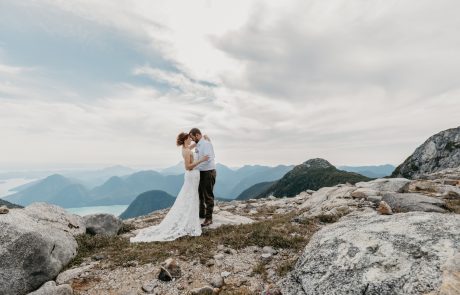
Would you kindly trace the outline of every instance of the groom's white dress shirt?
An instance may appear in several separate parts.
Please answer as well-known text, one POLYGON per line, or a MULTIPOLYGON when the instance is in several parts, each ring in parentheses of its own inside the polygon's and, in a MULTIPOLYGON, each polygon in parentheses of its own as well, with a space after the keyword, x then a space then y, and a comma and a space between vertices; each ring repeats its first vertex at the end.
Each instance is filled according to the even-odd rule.
POLYGON ((207 155, 209 156, 209 160, 202 163, 197 166, 197 169, 201 171, 207 171, 216 169, 214 149, 213 148, 212 143, 203 138, 197 143, 196 147, 196 151, 198 159, 196 160, 198 160, 207 155))

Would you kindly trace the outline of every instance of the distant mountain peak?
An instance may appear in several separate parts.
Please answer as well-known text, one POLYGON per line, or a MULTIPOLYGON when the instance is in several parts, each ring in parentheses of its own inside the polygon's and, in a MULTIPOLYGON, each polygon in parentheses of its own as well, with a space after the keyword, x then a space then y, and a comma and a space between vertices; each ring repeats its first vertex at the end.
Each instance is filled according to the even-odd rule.
POLYGON ((302 164, 304 167, 319 168, 326 168, 335 167, 326 160, 321 158, 314 158, 308 160, 302 164))
MULTIPOLYGON (((303 191, 308 189, 317 190, 323 187, 332 186, 342 183, 355 183, 361 181, 368 181, 369 178, 359 174, 339 170, 336 168, 326 160, 321 158, 313 158, 297 166, 291 171, 285 174, 281 179, 277 181, 270 187, 266 191, 255 197, 265 197, 271 195, 278 197, 292 197, 303 191)), ((260 186, 264 189, 264 185, 260 186)))
POLYGON ((60 174, 53 174, 48 176, 43 180, 66 180, 68 179, 64 176, 60 174))

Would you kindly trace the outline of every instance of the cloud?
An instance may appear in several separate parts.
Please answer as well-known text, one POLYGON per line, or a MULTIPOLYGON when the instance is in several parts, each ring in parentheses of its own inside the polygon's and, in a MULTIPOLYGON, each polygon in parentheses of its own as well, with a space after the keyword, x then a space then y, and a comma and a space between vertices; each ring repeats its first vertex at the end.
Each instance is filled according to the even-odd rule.
POLYGON ((454 1, 441 1, 434 6, 431 1, 418 1, 415 7, 412 2, 390 1, 336 1, 332 2, 316 1, 291 1, 291 6, 284 11, 273 10, 269 7, 255 10, 247 24, 239 29, 213 38, 214 44, 231 57, 244 64, 242 71, 224 79, 227 85, 266 95, 301 101, 310 100, 322 100, 366 91, 372 94, 376 89, 383 92, 387 100, 404 99, 420 99, 426 96, 438 94, 459 86, 455 78, 460 72, 460 61, 454 52, 458 49, 460 40, 456 31, 460 23, 453 13, 460 5, 454 1))
POLYGON ((208 0, 186 1, 50 1, 2 2, 0 7, 0 137, 9 139, 0 146, 0 163, 22 163, 38 166, 68 163, 73 165, 94 164, 106 165, 165 166, 180 161, 180 154, 174 145, 176 133, 198 127, 213 137, 219 161, 230 165, 298 163, 313 157, 323 157, 335 164, 358 164, 399 163, 430 135, 458 124, 460 86, 456 80, 459 74, 460 60, 456 54, 460 48, 460 40, 455 30, 460 24, 455 14, 458 3, 442 0, 435 4, 424 0, 415 3, 396 1, 214 1, 208 0))
POLYGON ((81 7, 76 7, 73 2, 64 7, 63 2, 47 1, 40 3, 32 1, 22 3, 9 1, 3 2, 0 11, 0 47, 3 53, 3 59, 10 64, 22 67, 34 67, 40 69, 40 78, 44 78, 78 93, 83 97, 93 97, 103 94, 112 83, 127 82, 144 86, 147 81, 132 75, 132 67, 147 65, 169 71, 177 71, 175 62, 167 58, 161 51, 161 42, 153 36, 147 36, 143 29, 153 32, 159 32, 164 29, 152 22, 139 21, 135 15, 133 17, 141 29, 136 32, 127 20, 129 14, 122 14, 123 5, 116 10, 103 10, 99 7, 93 7, 92 14, 83 12, 90 12, 81 8, 89 7, 87 3, 81 7), (107 14, 114 18, 111 22, 107 22, 107 14), (107 13, 104 19, 103 12, 107 13))

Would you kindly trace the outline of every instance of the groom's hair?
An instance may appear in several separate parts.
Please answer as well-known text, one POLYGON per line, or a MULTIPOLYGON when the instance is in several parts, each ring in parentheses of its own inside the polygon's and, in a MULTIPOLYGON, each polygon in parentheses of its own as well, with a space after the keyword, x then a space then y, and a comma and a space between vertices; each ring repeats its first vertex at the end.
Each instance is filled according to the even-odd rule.
POLYGON ((190 134, 194 136, 198 134, 202 135, 201 134, 201 131, 197 128, 192 128, 189 133, 190 134))

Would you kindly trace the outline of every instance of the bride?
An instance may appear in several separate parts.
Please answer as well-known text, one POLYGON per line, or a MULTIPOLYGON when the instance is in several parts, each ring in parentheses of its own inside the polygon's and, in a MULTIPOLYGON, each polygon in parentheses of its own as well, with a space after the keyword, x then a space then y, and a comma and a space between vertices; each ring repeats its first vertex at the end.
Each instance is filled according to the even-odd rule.
POLYGON ((206 156, 195 161, 191 150, 195 145, 188 133, 180 133, 177 138, 177 145, 182 147, 182 154, 186 171, 184 175, 184 183, 178 195, 174 204, 160 224, 155 226, 151 226, 140 230, 138 234, 130 239, 131 242, 171 241, 185 235, 198 236, 202 233, 199 215, 199 200, 198 189, 200 178, 200 171, 194 168, 203 162, 207 161, 210 157, 206 156))

